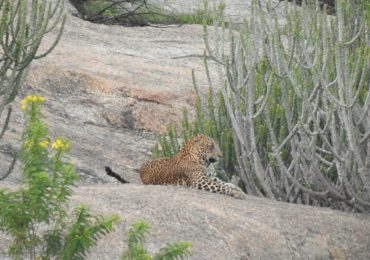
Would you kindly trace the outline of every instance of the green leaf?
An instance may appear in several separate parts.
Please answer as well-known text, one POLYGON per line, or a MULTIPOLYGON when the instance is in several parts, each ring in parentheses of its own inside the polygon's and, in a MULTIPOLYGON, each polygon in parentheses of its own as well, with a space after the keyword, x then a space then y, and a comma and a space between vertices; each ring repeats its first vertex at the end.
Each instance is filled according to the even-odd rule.
POLYGON ((173 244, 168 244, 163 248, 161 248, 159 252, 153 257, 153 260, 167 260, 182 259, 186 256, 191 256, 192 253, 191 253, 190 249, 192 245, 190 242, 182 241, 184 242, 180 242, 173 244))

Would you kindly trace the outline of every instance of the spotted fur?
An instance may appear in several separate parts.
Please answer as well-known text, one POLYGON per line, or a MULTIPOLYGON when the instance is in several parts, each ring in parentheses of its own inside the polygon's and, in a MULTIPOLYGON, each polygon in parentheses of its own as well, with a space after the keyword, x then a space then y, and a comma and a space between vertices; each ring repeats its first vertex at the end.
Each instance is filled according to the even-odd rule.
POLYGON ((216 182, 223 183, 223 184, 232 188, 238 188, 232 183, 228 183, 224 182, 220 179, 217 176, 217 172, 215 167, 216 163, 211 163, 206 169, 206 175, 212 180, 216 182))
POLYGON ((178 154, 170 158, 165 158, 146 162, 141 168, 139 172, 142 180, 144 184, 161 185, 180 185, 187 186, 211 192, 224 194, 240 198, 244 198, 245 194, 237 187, 230 183, 226 183, 216 177, 215 171, 212 164, 218 161, 221 156, 222 158, 222 153, 216 142, 205 135, 199 134, 190 139, 183 147, 178 154))

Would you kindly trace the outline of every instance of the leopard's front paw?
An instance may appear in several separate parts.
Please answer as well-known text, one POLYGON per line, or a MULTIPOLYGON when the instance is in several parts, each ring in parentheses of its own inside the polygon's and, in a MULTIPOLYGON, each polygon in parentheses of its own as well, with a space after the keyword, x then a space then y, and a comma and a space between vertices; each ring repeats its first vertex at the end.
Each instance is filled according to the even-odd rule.
POLYGON ((238 199, 246 199, 246 194, 238 187, 234 186, 234 187, 231 191, 230 195, 238 199))
POLYGON ((237 189, 237 188, 234 184, 230 183, 227 183, 223 184, 227 187, 228 187, 232 189, 237 189))

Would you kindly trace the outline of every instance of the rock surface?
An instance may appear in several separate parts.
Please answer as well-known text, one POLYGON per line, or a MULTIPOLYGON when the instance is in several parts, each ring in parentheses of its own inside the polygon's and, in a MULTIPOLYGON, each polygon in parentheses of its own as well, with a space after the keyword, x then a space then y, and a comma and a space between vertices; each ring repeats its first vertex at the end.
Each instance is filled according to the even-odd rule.
MULTIPOLYGON (((87 259, 118 259, 124 247, 123 238, 131 224, 140 219, 147 219, 152 228, 146 244, 151 253, 168 243, 183 240, 192 241, 194 254, 191 259, 347 259, 370 259, 370 219, 368 215, 353 214, 317 208, 300 206, 251 197, 244 201, 225 196, 178 187, 150 186, 136 185, 140 183, 137 171, 142 162, 150 158, 150 150, 155 141, 154 133, 163 132, 168 123, 181 120, 181 109, 193 107, 194 97, 190 69, 196 69, 199 86, 202 90, 207 87, 201 55, 204 48, 202 37, 203 31, 201 26, 127 28, 123 27, 92 24, 73 16, 74 9, 68 5, 68 20, 63 37, 57 48, 46 58, 34 62, 28 75, 22 95, 37 93, 47 97, 44 109, 45 118, 52 136, 64 136, 71 140, 73 146, 71 159, 81 177, 80 185, 76 190, 71 202, 73 207, 81 203, 89 204, 93 210, 107 215, 116 213, 122 216, 123 222, 117 227, 115 232, 104 238, 92 252, 87 259), (125 178, 136 184, 116 185, 114 180, 104 174, 104 165, 110 165, 114 170, 123 174, 125 178)), ((18 150, 24 120, 20 108, 20 98, 14 104, 14 111, 9 129, 0 143, 0 165, 2 169, 6 168, 13 154, 18 150)), ((249 2, 228 0, 226 4, 229 17, 238 17, 248 11, 249 2)), ((19 166, 0 186, 13 186, 19 177, 19 166)), ((180 8, 182 3, 193 7, 200 1, 167 1, 173 4, 171 8, 180 8)), ((8 241, 6 237, 0 235, 0 259, 4 259, 4 252, 8 241)), ((44 48, 52 42, 53 34, 45 39, 44 48)))
MULTIPOLYGON (((285 259, 370 259, 370 217, 366 215, 345 213, 328 209, 323 209, 307 206, 301 206, 248 196, 246 200, 238 200, 228 196, 209 193, 187 188, 167 186, 148 186, 129 184, 122 185, 104 184, 100 185, 80 187, 76 189, 71 202, 73 207, 83 203, 90 206, 93 211, 101 213, 107 216, 116 213, 121 216, 122 222, 116 227, 115 231, 102 239, 89 255, 88 259, 105 259, 109 260, 118 259, 125 246, 123 240, 130 225, 141 219, 147 220, 151 226, 150 233, 147 237, 146 247, 152 254, 165 244, 180 241, 191 241, 193 245, 193 255, 189 259, 206 260, 285 259)), ((0 259, 8 240, 0 236, 0 259)))
MULTIPOLYGON (((191 69, 195 69, 199 91, 206 91, 207 83, 202 57, 204 49, 202 26, 196 25, 145 27, 131 27, 111 26, 95 24, 84 21, 75 16, 76 11, 70 3, 66 2, 67 23, 61 40, 55 49, 45 58, 33 62, 25 82, 22 95, 37 93, 46 97, 45 112, 45 119, 53 136, 64 136, 70 139, 73 145, 72 158, 78 172, 82 177, 82 183, 103 182, 111 181, 103 173, 104 166, 108 165, 125 176, 129 181, 138 182, 137 171, 143 161, 150 159, 152 146, 155 142, 155 133, 163 133, 169 124, 181 120, 183 107, 193 112, 195 96, 191 76, 191 69)), ((9 130, 0 142, 0 165, 8 165, 12 154, 19 149, 19 142, 23 125, 22 114, 19 110, 20 97, 13 103, 14 111, 9 130)), ((251 1, 227 0, 225 13, 228 18, 235 21, 247 14, 251 1)), ((199 1, 169 1, 153 0, 152 3, 159 3, 173 10, 189 12, 200 6, 199 1)), ((50 33, 44 38, 42 51, 53 43, 56 33, 50 33)), ((17 169, 7 181, 18 182, 17 169)), ((216 72, 211 68, 211 77, 216 79, 216 72)))
MULTIPOLYGON (((84 183, 110 181, 103 172, 105 164, 111 166, 117 171, 121 172, 131 181, 138 181, 136 170, 140 167, 143 161, 149 159, 155 139, 154 133, 164 132, 168 124, 181 120, 183 107, 191 110, 195 98, 191 77, 191 69, 195 69, 199 78, 199 88, 206 89, 206 83, 202 58, 197 56, 202 55, 204 47, 202 38, 203 30, 201 26, 196 26, 134 27, 109 26, 89 23, 73 16, 74 9, 68 4, 67 9, 68 20, 61 40, 55 50, 45 58, 33 62, 29 72, 21 96, 32 93, 37 93, 47 97, 44 109, 45 119, 53 136, 64 136, 70 139, 73 145, 72 159, 84 183)), ((8 165, 12 153, 18 150, 23 122, 19 98, 13 103, 14 111, 9 129, 0 143, 0 166, 8 165)), ((45 37, 42 50, 51 45, 56 34, 51 33, 45 37)), ((6 181, 17 182, 17 174, 12 174, 6 181)))

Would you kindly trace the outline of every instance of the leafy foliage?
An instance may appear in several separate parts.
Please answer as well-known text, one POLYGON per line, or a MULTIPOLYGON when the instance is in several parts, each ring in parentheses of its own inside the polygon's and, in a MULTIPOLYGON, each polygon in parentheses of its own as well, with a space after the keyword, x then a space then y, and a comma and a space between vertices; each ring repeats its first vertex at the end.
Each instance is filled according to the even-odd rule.
POLYGON ((175 244, 168 244, 164 247, 160 249, 160 250, 153 258, 153 260, 166 260, 179 259, 183 259, 183 256, 190 256, 191 252, 189 251, 189 247, 191 247, 191 243, 186 241, 184 242, 179 242, 175 244))
POLYGON ((127 251, 123 254, 122 259, 129 260, 138 259, 144 259, 146 260, 151 258, 144 247, 145 236, 148 232, 149 228, 149 226, 146 222, 142 221, 141 221, 134 223, 129 231, 127 241, 127 247, 128 247, 127 251))
POLYGON ((123 254, 121 260, 151 260, 149 259, 157 260, 164 260, 183 259, 184 256, 190 256, 191 254, 190 250, 191 244, 190 242, 180 242, 173 244, 168 244, 164 247, 159 250, 159 252, 152 257, 148 253, 144 247, 145 237, 149 230, 149 226, 147 222, 143 221, 140 221, 133 224, 129 231, 127 239, 127 250, 123 254))
POLYGON ((107 218, 92 215, 86 207, 75 208, 73 219, 68 215, 67 204, 72 192, 72 188, 77 178, 72 164, 68 162, 68 152, 71 146, 66 139, 58 138, 52 142, 45 125, 42 120, 41 108, 44 98, 39 96, 29 96, 22 100, 22 108, 25 112, 25 129, 22 139, 22 146, 19 159, 23 162, 23 170, 20 189, 16 191, 9 191, 5 189, 0 191, 0 229, 10 235, 14 239, 9 249, 9 254, 18 260, 27 256, 31 259, 58 257, 62 259, 82 259, 99 238, 112 230, 114 225, 118 220, 117 215, 107 218))
MULTIPOLYGON (((0 62, 0 120, 4 112, 7 110, 4 123, 0 131, 0 139, 2 138, 9 123, 12 110, 10 105, 17 95, 21 86, 24 77, 31 62, 35 59, 39 59, 44 57, 51 52, 58 42, 62 33, 66 17, 62 18, 63 4, 63 0, 56 0, 53 4, 42 1, 34 0, 30 1, 22 0, 0 0, 0 39, 1 43, 0 62), (55 42, 51 45, 49 49, 42 53, 37 52, 44 36, 58 26, 58 21, 61 21, 59 34, 56 37, 55 42)), ((17 160, 15 155, 7 171, 2 166, 0 180, 5 179, 11 172, 17 160)))
POLYGON ((74 215, 76 220, 68 231, 65 237, 65 245, 63 250, 59 256, 63 259, 83 259, 85 258, 89 248, 95 246, 98 239, 112 231, 114 225, 118 220, 118 216, 113 216, 107 219, 100 216, 95 216, 90 213, 88 209, 84 206, 81 206, 74 210, 74 215))

